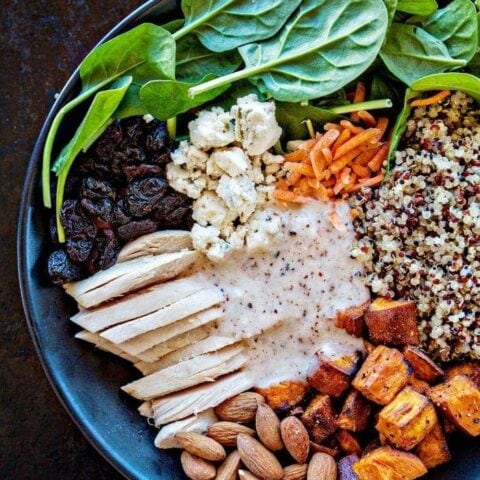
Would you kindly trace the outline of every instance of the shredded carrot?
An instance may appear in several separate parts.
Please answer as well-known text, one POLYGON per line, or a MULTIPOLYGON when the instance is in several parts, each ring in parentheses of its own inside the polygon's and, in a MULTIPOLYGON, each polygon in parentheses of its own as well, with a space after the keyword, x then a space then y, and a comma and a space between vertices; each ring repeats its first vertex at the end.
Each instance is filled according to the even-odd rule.
POLYGON ((304 196, 297 195, 293 192, 281 190, 275 190, 274 193, 275 198, 280 201, 286 202, 297 203, 307 203, 310 199, 307 197, 302 197, 304 196))
POLYGON ((416 99, 414 100, 410 103, 411 107, 419 107, 428 106, 439 102, 450 95, 452 93, 448 90, 443 90, 430 97, 421 99, 416 99))
POLYGON ((333 159, 333 155, 331 150, 327 147, 323 148, 322 147, 321 151, 326 163, 326 165, 330 165, 332 163, 333 159))
POLYGON ((347 129, 345 129, 340 135, 337 139, 332 146, 332 152, 335 152, 339 146, 343 145, 350 138, 352 134, 351 130, 347 129))
POLYGON ((330 166, 329 169, 333 174, 336 174, 342 170, 346 166, 352 162, 357 156, 363 152, 362 146, 353 149, 349 151, 344 155, 335 160, 330 166))
POLYGON ((298 149, 293 152, 288 153, 284 155, 284 158, 285 162, 300 162, 305 159, 307 155, 306 151, 302 149, 298 149))
POLYGON ((352 165, 352 169, 359 177, 364 178, 369 176, 370 175, 370 171, 369 168, 366 167, 356 163, 353 163, 352 165))
POLYGON ((298 183, 302 176, 300 173, 296 172, 291 172, 287 177, 287 184, 290 186, 292 186, 298 183))
POLYGON ((334 160, 345 155, 347 153, 363 145, 366 145, 370 142, 375 139, 376 140, 381 133, 378 129, 371 128, 361 132, 357 135, 350 139, 338 148, 334 156, 334 160))
POLYGON ((356 134, 360 133, 364 130, 362 127, 358 127, 352 124, 353 123, 347 120, 341 120, 340 123, 340 125, 344 127, 346 129, 350 130, 352 134, 356 135, 356 134))
POLYGON ((390 144, 386 143, 380 149, 370 162, 368 163, 368 167, 373 171, 371 172, 377 173, 381 170, 383 163, 387 156, 389 149, 389 145, 390 144))
POLYGON ((378 129, 382 132, 382 136, 384 135, 388 127, 389 121, 389 119, 385 117, 380 117, 377 122, 376 127, 378 129))
POLYGON ((354 163, 365 167, 378 152, 379 148, 375 148, 377 149, 368 149, 366 150, 356 158, 354 163))
MULTIPOLYGON (((359 103, 360 103, 364 101, 366 96, 366 90, 365 86, 363 82, 357 82, 356 88, 352 104, 359 103)), ((354 121, 358 122, 360 118, 359 112, 353 112, 350 117, 354 121)))
POLYGON ((302 163, 301 163, 288 162, 284 164, 284 168, 290 172, 294 172, 307 177, 315 177, 315 174, 313 169, 312 166, 302 163))
POLYGON ((327 215, 327 218, 336 230, 341 231, 345 231, 346 227, 346 226, 341 220, 337 212, 335 212, 337 211, 332 209, 327 215))
POLYGON ((358 110, 358 117, 364 122, 367 127, 375 127, 377 123, 376 119, 369 112, 364 110, 360 110, 359 112, 358 110))
POLYGON ((333 130, 337 130, 341 132, 343 129, 341 125, 339 125, 332 123, 329 122, 324 125, 324 130, 326 131, 333 130))
POLYGON ((367 179, 363 179, 358 182, 361 184, 362 188, 365 187, 373 186, 382 182, 384 178, 384 174, 382 173, 374 177, 367 179))

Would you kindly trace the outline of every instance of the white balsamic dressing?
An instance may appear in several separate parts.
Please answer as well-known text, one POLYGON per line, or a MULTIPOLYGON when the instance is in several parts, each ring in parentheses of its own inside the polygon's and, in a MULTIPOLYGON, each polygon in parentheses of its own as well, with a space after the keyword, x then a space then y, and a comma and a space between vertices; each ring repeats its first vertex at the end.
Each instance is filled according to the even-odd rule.
POLYGON ((196 265, 194 270, 205 275, 209 281, 222 289, 225 296, 225 315, 216 328, 215 334, 232 336, 237 339, 247 338, 247 370, 257 386, 265 387, 284 380, 297 380, 305 379, 309 361, 317 350, 321 349, 332 353, 355 349, 362 349, 362 342, 334 326, 333 319, 336 313, 349 307, 361 304, 368 300, 369 294, 361 279, 361 264, 349 256, 354 234, 349 215, 349 206, 345 203, 325 204, 315 200, 298 208, 269 205, 264 210, 263 219, 277 223, 278 231, 275 235, 266 234, 264 242, 256 242, 257 248, 253 250, 242 249, 231 254, 218 264, 205 259, 196 265), (332 214, 337 218, 338 222, 331 222, 332 214))

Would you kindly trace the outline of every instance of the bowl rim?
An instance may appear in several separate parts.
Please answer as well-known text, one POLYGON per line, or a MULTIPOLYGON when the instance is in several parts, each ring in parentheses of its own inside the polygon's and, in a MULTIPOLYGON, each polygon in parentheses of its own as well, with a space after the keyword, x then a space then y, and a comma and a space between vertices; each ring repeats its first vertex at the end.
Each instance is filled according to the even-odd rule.
MULTIPOLYGON (((99 439, 92 430, 90 425, 82 418, 68 394, 60 385, 53 365, 49 363, 42 348, 38 333, 34 325, 33 318, 32 298, 28 280, 28 267, 26 262, 27 254, 26 227, 28 222, 29 206, 35 186, 34 179, 39 167, 38 160, 41 156, 45 140, 52 121, 71 93, 79 83, 79 67, 77 67, 66 82, 50 108, 41 128, 28 161, 27 169, 23 181, 23 185, 20 197, 20 205, 17 220, 17 275, 22 305, 28 329, 43 370, 58 400, 76 426, 95 449, 116 471, 126 478, 131 479, 137 478, 135 471, 110 449, 109 445, 99 439)), ((105 34, 89 52, 101 44, 111 39, 122 32, 166 0, 147 0, 126 16, 105 34)))

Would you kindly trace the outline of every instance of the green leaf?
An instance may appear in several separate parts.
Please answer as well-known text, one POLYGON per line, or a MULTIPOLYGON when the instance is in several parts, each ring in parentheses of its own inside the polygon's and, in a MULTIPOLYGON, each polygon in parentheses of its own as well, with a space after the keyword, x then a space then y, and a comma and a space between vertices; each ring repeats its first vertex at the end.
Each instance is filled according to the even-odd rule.
MULTIPOLYGON (((192 99, 188 93, 189 89, 195 85, 194 83, 166 80, 159 80, 149 82, 140 89, 140 99, 150 113, 160 120, 166 120, 203 104, 215 98, 228 89, 230 85, 225 85, 211 90, 192 99)), ((207 81, 213 78, 213 75, 209 75, 203 79, 207 81)))
POLYGON ((373 0, 304 0, 296 13, 287 23, 277 36, 269 40, 240 47, 240 51, 247 68, 191 89, 190 94, 196 95, 212 88, 244 78, 248 78, 256 84, 261 91, 267 92, 274 98, 281 101, 298 102, 328 95, 355 79, 368 68, 375 58, 383 41, 387 25, 387 11, 382 1, 373 0))
POLYGON ((60 242, 63 242, 65 237, 62 225, 60 219, 60 211, 63 204, 64 192, 65 185, 68 174, 75 159, 82 151, 85 152, 97 140, 110 124, 112 120, 112 116, 118 107, 127 91, 132 81, 132 77, 128 76, 121 79, 114 83, 110 89, 100 92, 96 94, 89 109, 71 141, 63 149, 55 163, 53 170, 57 173, 58 179, 56 197, 56 211, 58 234, 60 242))
POLYGON ((453 59, 450 55, 447 48, 444 43, 434 37, 421 28, 411 25, 400 24, 394 22, 391 27, 386 42, 382 48, 380 55, 386 66, 395 76, 408 85, 409 85, 417 79, 430 74, 443 72, 450 69, 465 66, 466 62, 460 59, 453 59))
POLYGON ((266 101, 267 97, 261 92, 258 89, 255 85, 250 82, 246 80, 243 80, 235 83, 219 97, 215 101, 215 106, 221 107, 226 111, 230 110, 232 106, 236 104, 238 99, 246 96, 252 94, 256 94, 260 101, 266 101))
POLYGON ((397 8, 399 1, 400 0, 383 0, 387 9, 388 17, 388 25, 390 26, 392 23, 394 19, 397 8))
POLYGON ((340 116, 326 109, 319 108, 311 105, 302 105, 298 103, 276 102, 276 117, 279 124, 282 128, 285 135, 288 140, 304 139, 309 137, 309 132, 305 122, 310 119, 317 128, 328 122, 334 122, 339 120, 340 116))
POLYGON ((375 74, 372 78, 370 89, 370 94, 369 98, 372 100, 386 98, 391 98, 391 99, 396 97, 396 92, 387 81, 385 77, 381 76, 382 75, 375 74))
POLYGON ((459 90, 473 97, 476 101, 480 103, 480 78, 470 74, 457 72, 452 72, 427 76, 415 81, 411 86, 412 90, 420 92, 436 90, 459 90))
POLYGON ((480 13, 477 14, 478 31, 479 37, 477 49, 476 53, 467 66, 467 70, 471 73, 476 75, 480 77, 480 13))
POLYGON ((476 52, 478 44, 478 24, 475 7, 471 0, 453 0, 449 5, 437 11, 429 17, 423 20, 422 26, 426 31, 445 44, 450 54, 453 58, 462 59, 467 62, 470 61, 476 52))
POLYGON ((438 3, 434 0, 398 0, 397 10, 406 13, 413 15, 427 16, 433 14, 438 8, 438 3))
POLYGON ((143 116, 149 113, 147 109, 140 99, 140 89, 145 84, 141 83, 131 83, 122 101, 117 109, 114 113, 113 117, 118 120, 128 118, 134 116, 143 116))
POLYGON ((196 0, 183 0, 181 5, 185 18, 185 26, 174 34, 176 40, 193 31, 199 38, 202 44, 211 51, 222 52, 235 49, 242 45, 275 35, 299 5, 302 0, 218 0, 214 1, 196 0))
POLYGON ((147 78, 174 78, 175 72, 175 43, 171 34, 162 28, 151 24, 142 24, 106 42, 93 50, 80 65, 79 69, 82 82, 82 89, 79 95, 61 108, 53 121, 46 139, 44 148, 42 172, 43 198, 46 207, 51 208, 50 187, 50 166, 53 147, 56 135, 65 115, 100 90, 122 76, 128 74, 133 76, 135 81, 141 81, 147 78))

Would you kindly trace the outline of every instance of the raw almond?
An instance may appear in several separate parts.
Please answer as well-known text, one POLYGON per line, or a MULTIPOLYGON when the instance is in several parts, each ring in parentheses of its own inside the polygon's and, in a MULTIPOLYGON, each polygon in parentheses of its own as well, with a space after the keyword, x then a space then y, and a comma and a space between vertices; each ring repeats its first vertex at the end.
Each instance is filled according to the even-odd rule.
POLYGON ((250 472, 243 470, 239 470, 239 476, 240 480, 260 480, 258 477, 254 475, 250 472))
POLYGON ((248 435, 240 434, 237 438, 237 447, 242 461, 249 470, 251 472, 262 480, 280 480, 283 476, 283 470, 281 465, 275 456, 269 451, 258 441, 248 435))
POLYGON ((241 461, 240 456, 237 449, 229 454, 222 464, 218 469, 216 480, 236 480, 241 461))
POLYGON ((337 480, 337 468, 335 460, 329 455, 325 453, 317 453, 313 455, 311 460, 308 466, 307 480, 316 480, 320 479, 325 480, 337 480))
POLYGON ((307 476, 308 465, 293 464, 289 466, 285 467, 283 480, 305 480, 307 476))
POLYGON ((271 407, 264 403, 258 406, 256 417, 256 428, 257 434, 262 443, 271 451, 281 451, 284 447, 280 431, 280 421, 278 417, 271 407))
POLYGON ((175 435, 175 437, 180 446, 193 455, 197 456, 206 460, 215 461, 223 461, 226 457, 226 452, 222 445, 210 438, 195 432, 180 432, 175 435))
POLYGON ((237 423, 231 422, 221 421, 223 422, 217 422, 209 427, 207 435, 215 440, 222 445, 226 447, 235 447, 237 443, 237 438, 238 434, 242 433, 247 435, 254 436, 255 432, 253 429, 237 423))
POLYGON ((186 451, 183 451, 180 458, 183 469, 187 477, 193 480, 213 480, 216 476, 216 471, 215 466, 211 463, 203 459, 191 454, 186 451))
POLYGON ((297 463, 302 464, 306 463, 308 457, 310 446, 310 442, 308 433, 302 422, 296 417, 291 416, 285 418, 281 423, 281 436, 286 449, 297 463))
POLYGON ((264 398, 259 394, 252 392, 245 392, 229 399, 228 399, 215 408, 215 413, 221 420, 240 423, 249 423, 253 421, 259 404, 264 402, 264 398))

